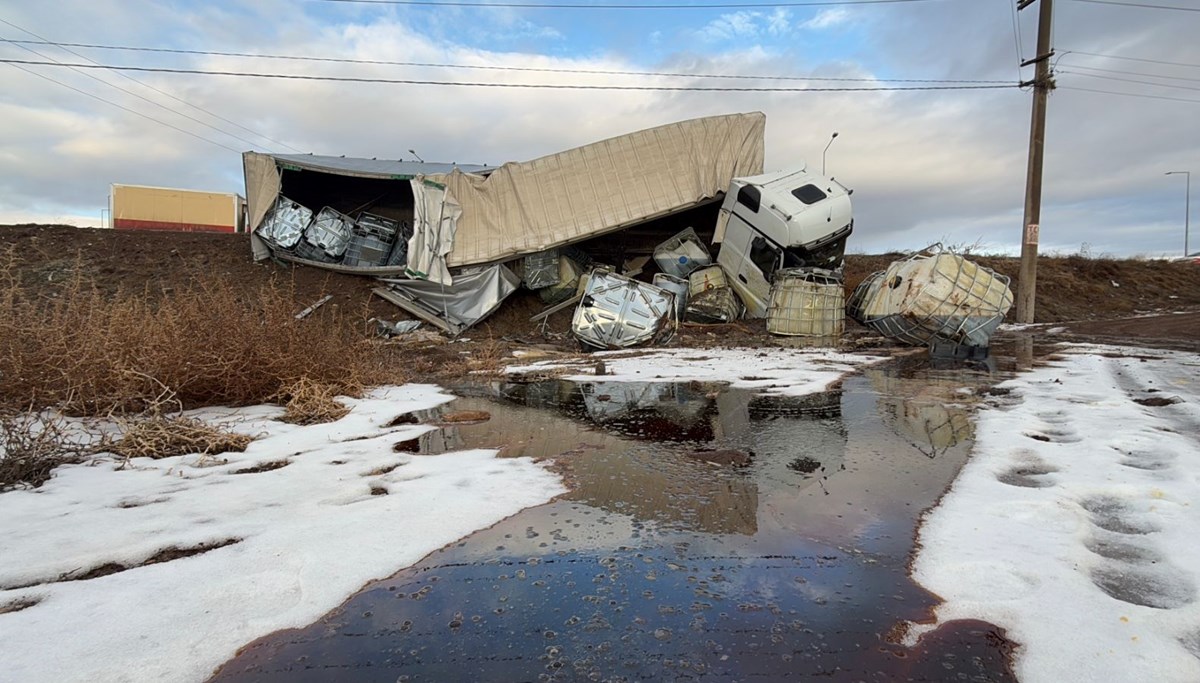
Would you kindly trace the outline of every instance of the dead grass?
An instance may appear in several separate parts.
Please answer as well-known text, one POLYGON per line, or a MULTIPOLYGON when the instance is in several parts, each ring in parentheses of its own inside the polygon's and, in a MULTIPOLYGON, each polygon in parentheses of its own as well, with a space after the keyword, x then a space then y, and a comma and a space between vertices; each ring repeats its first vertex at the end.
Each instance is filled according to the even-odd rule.
POLYGON ((41 485, 51 477, 53 469, 60 465, 81 462, 97 450, 87 434, 73 434, 64 419, 57 416, 43 415, 28 411, 0 414, 0 492, 22 487, 34 488, 41 485))
POLYGON ((15 408, 57 406, 71 414, 143 413, 166 386, 184 408, 218 405, 243 405, 269 401, 304 379, 338 393, 353 394, 364 386, 405 379, 382 348, 368 340, 355 316, 328 305, 300 322, 294 318, 297 307, 294 291, 273 282, 242 292, 216 275, 197 274, 176 288, 162 293, 118 291, 115 295, 103 292, 77 262, 66 285, 50 290, 22 282, 14 248, 0 256, 0 407, 15 408))
MULTIPOLYGON (((350 409, 335 399, 337 395, 347 393, 346 388, 320 382, 304 377, 283 389, 276 400, 285 406, 283 421, 303 425, 308 425, 336 421, 348 413, 350 409)), ((353 393, 360 393, 360 388, 353 387, 353 393)))
POLYGON ((227 452, 243 452, 252 440, 252 436, 232 432, 227 429, 192 418, 181 416, 156 415, 135 420, 125 429, 121 438, 113 442, 107 449, 127 461, 133 458, 144 457, 156 459, 195 453, 206 455, 214 455, 227 452))

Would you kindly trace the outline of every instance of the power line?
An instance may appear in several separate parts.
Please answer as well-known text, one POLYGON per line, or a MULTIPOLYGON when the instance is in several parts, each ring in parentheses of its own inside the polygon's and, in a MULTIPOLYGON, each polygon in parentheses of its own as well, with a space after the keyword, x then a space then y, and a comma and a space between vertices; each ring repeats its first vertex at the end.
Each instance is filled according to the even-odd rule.
MULTIPOLYGON (((95 75, 79 70, 83 68, 94 68, 95 64, 70 64, 61 62, 28 47, 18 45, 16 46, 51 61, 38 62, 34 61, 25 62, 17 61, 9 63, 18 63, 37 64, 53 66, 62 66, 107 86, 160 108, 168 112, 182 117, 204 126, 214 131, 246 143, 252 147, 257 146, 254 142, 220 129, 190 115, 180 112, 132 91, 105 80, 95 75)), ((8 42, 8 39, 0 38, 0 41, 8 42)))
POLYGON ((1179 11, 1200 12, 1200 8, 1194 7, 1184 7, 1165 5, 1147 4, 1114 0, 1071 0, 1075 2, 1106 5, 1120 6, 1150 9, 1173 10, 1179 11))
POLYGON ((1070 65, 1070 70, 1079 69, 1126 75, 1147 77, 1195 82, 1200 82, 1200 78, 1194 78, 1178 76, 1172 76, 1140 72, 1133 72, 1092 67, 1077 65, 1070 65))
POLYGON ((1018 11, 1015 3, 1008 0, 1004 0, 1006 4, 1010 7, 1015 48, 1018 67, 1018 78, 1020 75, 1020 66, 1023 60, 1018 11))
POLYGON ((1074 50, 1067 50, 1062 53, 1064 57, 1068 54, 1075 54, 1101 58, 1118 59, 1124 60, 1175 66, 1194 68, 1200 68, 1200 64, 1176 62, 1171 61, 1142 58, 1125 56, 1108 53, 1097 53, 1074 50))
POLYGON ((878 5, 935 1, 939 0, 824 0, 781 2, 675 4, 591 3, 561 3, 487 2, 468 0, 311 0, 309 1, 351 4, 464 7, 499 8, 565 9, 659 10, 728 9, 791 7, 843 6, 848 5, 878 5))
POLYGON ((1158 87, 1200 91, 1200 87, 1180 85, 1156 83, 1140 80, 1123 78, 1098 74, 1092 74, 1076 72, 1068 70, 1059 70, 1060 74, 1076 75, 1094 78, 1121 82, 1125 82, 1158 87))
POLYGON ((74 64, 28 60, 0 59, 0 63, 53 66, 73 68, 120 70, 147 72, 277 79, 384 84, 507 88, 591 90, 652 91, 747 92, 841 92, 866 91, 968 90, 1018 88, 1020 84, 1014 83, 865 87, 826 87, 816 88, 760 87, 652 86, 565 84, 503 83, 420 80, 268 73, 94 64, 74 64))
POLYGON ((21 66, 11 60, 2 60, 25 72, 105 103, 123 110, 190 136, 236 153, 241 151, 210 139, 137 111, 133 109, 75 87, 21 66))
MULTIPOLYGON (((78 72, 92 79, 172 113, 204 126, 212 130, 255 147, 259 144, 213 125, 143 96, 87 73, 78 72)), ((252 134, 297 152, 301 150, 261 134, 200 107, 120 72, 114 72, 119 76, 171 98, 215 118, 225 121, 252 134)), ((28 34, 40 39, 39 44, 53 45, 71 54, 95 64, 95 60, 56 44, 35 33, 1 18, 0 22, 28 34)), ((23 43, 34 41, 21 41, 0 37, 0 41, 11 43, 20 48, 47 59, 58 61, 44 54, 25 46, 23 43)))
POLYGON ((1006 84, 1010 81, 991 80, 935 79, 902 79, 847 77, 812 77, 773 75, 751 75, 594 69, 581 69, 500 65, 479 65, 421 62, 268 54, 131 46, 121 46, 81 43, 57 43, 50 41, 10 41, 10 42, 108 50, 210 56, 215 56, 334 63, 496 71, 637 76, 726 79, 796 81, 919 83, 976 84, 1006 84))
POLYGON ((1200 100, 1184 98, 1136 93, 1121 92, 1062 85, 1058 85, 1058 89, 1074 90, 1078 91, 1096 93, 1153 99, 1195 103, 1200 104, 1200 100))

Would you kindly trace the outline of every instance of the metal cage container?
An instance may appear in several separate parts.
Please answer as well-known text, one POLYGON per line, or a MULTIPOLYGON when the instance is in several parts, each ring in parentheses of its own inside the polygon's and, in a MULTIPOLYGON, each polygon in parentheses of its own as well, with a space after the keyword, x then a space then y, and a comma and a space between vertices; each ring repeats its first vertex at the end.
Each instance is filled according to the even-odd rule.
POLYGON ((767 307, 766 326, 769 333, 780 335, 824 338, 834 341, 844 332, 845 307, 842 278, 833 271, 816 268, 796 268, 778 271, 773 282, 767 307))
POLYGON ((354 233, 368 235, 389 243, 398 233, 400 229, 400 222, 395 220, 362 211, 355 222, 354 233))
POLYGON ((657 246, 653 253, 653 258, 662 272, 677 277, 686 277, 695 270, 712 264, 712 258, 706 247, 698 237, 693 229, 689 227, 657 246))
POLYGON ((583 343, 596 348, 607 349, 623 348, 662 339, 665 335, 673 334, 677 323, 672 295, 660 288, 600 269, 592 272, 587 282, 584 296, 577 307, 572 322, 572 333, 583 343))
POLYGON ((692 322, 704 324, 721 324, 733 322, 741 317, 744 305, 732 289, 728 287, 721 287, 712 289, 690 296, 686 309, 685 318, 688 322, 692 322))
POLYGON ((553 249, 524 256, 524 282, 526 287, 531 290, 537 290, 552 286, 559 283, 560 275, 559 261, 560 255, 558 249, 553 249))
POLYGON ((351 238, 346 248, 343 260, 344 265, 360 267, 374 267, 386 265, 393 246, 390 242, 373 235, 361 234, 356 232, 351 238))
POLYGON ((323 249, 327 255, 335 259, 343 256, 352 236, 354 221, 347 216, 330 207, 324 207, 315 217, 311 225, 305 230, 304 239, 311 245, 323 249))
POLYGON ((296 256, 303 259, 325 263, 335 263, 338 259, 332 257, 322 248, 311 244, 305 240, 299 240, 290 251, 296 256))
POLYGON ((305 230, 313 219, 313 211, 281 195, 266 216, 257 231, 259 237, 281 248, 289 249, 295 246, 301 239, 305 230))
POLYGON ((1009 278, 952 253, 942 252, 936 246, 895 264, 861 284, 851 298, 851 315, 888 337, 913 345, 927 345, 939 340, 967 346, 987 346, 991 336, 1013 304, 1009 278))

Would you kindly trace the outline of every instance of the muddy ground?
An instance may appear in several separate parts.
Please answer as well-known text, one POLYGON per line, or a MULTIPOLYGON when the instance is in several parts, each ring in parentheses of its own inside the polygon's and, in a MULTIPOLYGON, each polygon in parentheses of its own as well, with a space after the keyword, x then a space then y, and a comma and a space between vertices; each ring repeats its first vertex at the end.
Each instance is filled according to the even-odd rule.
MULTIPOLYGON (((119 231, 46 225, 0 226, 0 253, 12 253, 10 265, 23 283, 54 292, 78 269, 105 291, 163 292, 181 288, 197 277, 219 276, 250 291, 271 281, 292 289, 299 310, 331 293, 335 298, 329 303, 369 317, 399 320, 408 315, 370 294, 373 279, 268 261, 259 263, 252 261, 248 235, 119 231)), ((1200 267, 1183 263, 1068 257, 1044 257, 1039 261, 1037 323, 1061 323, 1063 337, 1077 340, 1126 341, 1200 351, 1200 267)), ((534 293, 520 289, 492 316, 465 335, 477 343, 493 341, 547 343, 574 349, 568 336, 571 309, 553 315, 543 331, 528 318, 546 308, 534 293)), ((762 320, 719 326, 684 326, 677 343, 687 346, 772 343, 777 339, 766 334, 762 320)), ((846 260, 846 286, 849 293, 864 277, 903 256, 899 254, 869 255, 850 254, 846 260)), ((972 257, 978 262, 1012 278, 1015 292, 1019 259, 1006 257, 972 257)), ((880 343, 865 330, 848 320, 847 343, 859 345, 880 343)))

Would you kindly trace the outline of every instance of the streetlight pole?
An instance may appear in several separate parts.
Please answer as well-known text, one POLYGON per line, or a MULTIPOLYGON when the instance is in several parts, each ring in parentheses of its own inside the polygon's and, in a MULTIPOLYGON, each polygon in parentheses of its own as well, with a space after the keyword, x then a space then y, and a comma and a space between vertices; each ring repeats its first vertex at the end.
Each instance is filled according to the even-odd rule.
POLYGON ((822 154, 822 175, 825 175, 825 170, 826 166, 825 161, 826 157, 826 153, 833 141, 833 140, 837 138, 839 134, 835 130, 832 135, 829 141, 825 147, 822 154))
POLYGON ((1180 174, 1184 174, 1186 179, 1185 202, 1185 231, 1184 254, 1185 257, 1189 255, 1190 203, 1190 171, 1174 171, 1165 173, 1165 175, 1180 174))

